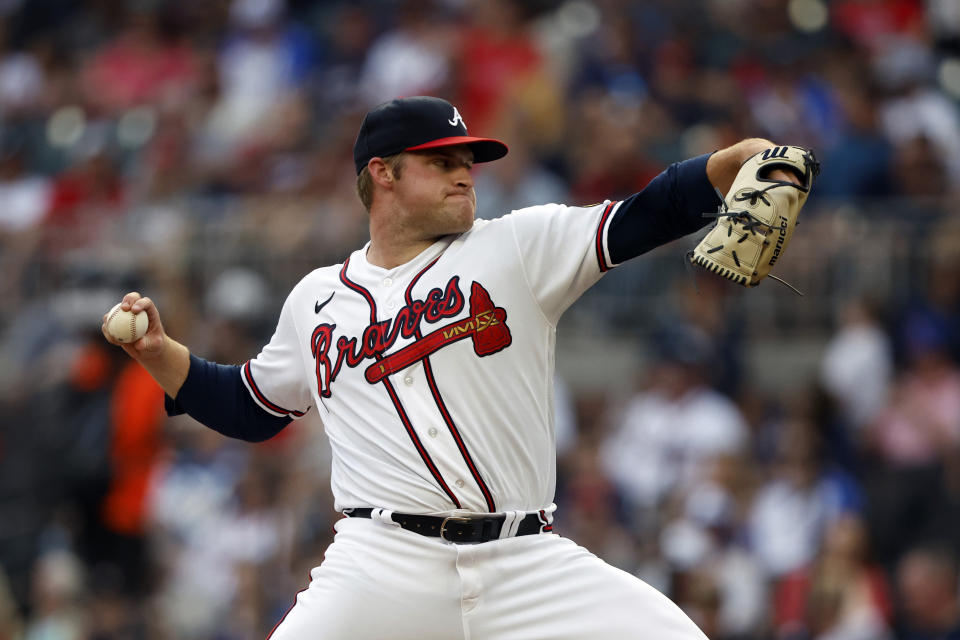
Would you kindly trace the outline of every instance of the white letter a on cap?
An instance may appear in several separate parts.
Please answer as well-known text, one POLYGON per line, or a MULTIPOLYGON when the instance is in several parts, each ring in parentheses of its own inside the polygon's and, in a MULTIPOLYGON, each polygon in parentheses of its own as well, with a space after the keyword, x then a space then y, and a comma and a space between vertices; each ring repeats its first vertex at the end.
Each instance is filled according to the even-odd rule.
POLYGON ((463 120, 456 107, 454 107, 453 119, 448 120, 448 123, 452 126, 456 126, 458 122, 466 128, 465 122, 463 120))

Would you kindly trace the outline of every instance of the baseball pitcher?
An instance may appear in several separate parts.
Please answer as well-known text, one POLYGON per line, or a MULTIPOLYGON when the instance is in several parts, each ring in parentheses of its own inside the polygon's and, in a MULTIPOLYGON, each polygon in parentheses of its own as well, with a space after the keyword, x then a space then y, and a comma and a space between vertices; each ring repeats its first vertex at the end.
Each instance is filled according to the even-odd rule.
POLYGON ((370 241, 340 264, 318 268, 295 285, 281 308, 275 334, 259 354, 241 366, 224 366, 198 358, 165 333, 155 304, 137 293, 126 294, 121 308, 149 314, 148 334, 131 344, 120 344, 104 329, 104 335, 141 363, 166 391, 169 414, 186 413, 225 435, 251 441, 266 440, 309 411, 320 415, 333 450, 331 485, 339 513, 335 539, 271 637, 280 640, 497 640, 629 638, 689 639, 705 637, 673 602, 635 577, 608 565, 572 541, 553 533, 555 455, 552 408, 555 332, 561 313, 608 270, 655 247, 700 229, 713 216, 720 221, 695 254, 697 264, 733 273, 739 263, 756 272, 768 246, 783 250, 783 224, 791 225, 810 188, 816 162, 802 150, 755 139, 672 165, 631 198, 584 207, 548 204, 510 212, 495 220, 476 220, 472 165, 504 157, 508 147, 500 141, 470 136, 461 113, 447 101, 431 97, 411 97, 384 103, 366 114, 353 149, 360 197, 369 212, 370 241))

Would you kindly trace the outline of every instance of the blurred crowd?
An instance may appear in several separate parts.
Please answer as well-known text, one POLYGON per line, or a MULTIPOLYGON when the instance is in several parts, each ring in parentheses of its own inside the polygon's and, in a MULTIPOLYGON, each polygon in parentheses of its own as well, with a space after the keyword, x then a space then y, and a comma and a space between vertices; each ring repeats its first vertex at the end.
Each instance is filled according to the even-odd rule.
POLYGON ((128 290, 143 290, 158 302, 168 332, 208 359, 241 364, 268 339, 291 284, 315 267, 340 261, 365 240, 366 217, 355 192, 351 145, 365 110, 392 97, 431 93, 454 101, 472 133, 504 138, 511 148, 506 159, 475 170, 480 216, 493 217, 526 205, 552 201, 583 204, 630 195, 670 163, 754 136, 815 148, 825 167, 796 240, 795 275, 816 288, 826 321, 807 328, 819 342, 814 374, 801 375, 785 341, 754 363, 759 338, 802 324, 807 312, 747 315, 738 300, 766 300, 717 281, 643 277, 642 260, 617 270, 596 287, 607 303, 590 308, 604 338, 643 342, 634 383, 601 392, 569 376, 556 382, 559 469, 556 530, 672 596, 714 640, 960 640, 960 211, 960 3, 948 0, 0 0, 0 640, 261 639, 284 613, 332 537, 333 512, 323 427, 305 418, 260 446, 228 440, 184 417, 165 418, 162 393, 142 369, 99 337, 100 316, 128 290), (616 300, 659 301, 638 328, 616 300), (795 382, 759 393, 765 375, 795 382), (850 281, 863 271, 883 288, 850 281))

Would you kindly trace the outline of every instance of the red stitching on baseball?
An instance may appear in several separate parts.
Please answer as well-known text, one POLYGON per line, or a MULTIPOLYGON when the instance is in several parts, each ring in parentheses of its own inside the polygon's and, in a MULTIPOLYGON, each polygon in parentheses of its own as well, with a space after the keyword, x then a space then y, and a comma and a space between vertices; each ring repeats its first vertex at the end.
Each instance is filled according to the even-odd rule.
POLYGON ((110 328, 112 321, 120 310, 118 305, 111 313, 107 320, 107 328, 108 334, 109 332, 112 337, 113 333, 110 328))

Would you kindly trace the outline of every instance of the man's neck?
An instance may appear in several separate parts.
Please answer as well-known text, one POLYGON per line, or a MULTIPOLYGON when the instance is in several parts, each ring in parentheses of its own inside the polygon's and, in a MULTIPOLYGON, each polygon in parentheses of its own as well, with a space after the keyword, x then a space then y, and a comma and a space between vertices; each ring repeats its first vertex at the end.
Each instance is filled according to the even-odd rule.
POLYGON ((436 239, 407 242, 392 242, 386 239, 379 240, 371 235, 371 241, 367 250, 366 259, 371 264, 386 269, 392 269, 412 260, 435 242, 436 239))

